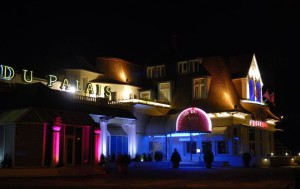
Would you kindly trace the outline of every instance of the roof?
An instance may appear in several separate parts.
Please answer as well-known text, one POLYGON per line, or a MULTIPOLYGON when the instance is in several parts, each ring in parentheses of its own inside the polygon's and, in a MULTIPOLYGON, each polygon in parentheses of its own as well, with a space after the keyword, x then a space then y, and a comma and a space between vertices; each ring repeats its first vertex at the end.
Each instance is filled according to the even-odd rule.
POLYGON ((228 58, 228 62, 231 76, 232 79, 237 78, 241 78, 246 77, 249 71, 253 56, 255 55, 253 54, 242 54, 244 55, 233 56, 228 58))

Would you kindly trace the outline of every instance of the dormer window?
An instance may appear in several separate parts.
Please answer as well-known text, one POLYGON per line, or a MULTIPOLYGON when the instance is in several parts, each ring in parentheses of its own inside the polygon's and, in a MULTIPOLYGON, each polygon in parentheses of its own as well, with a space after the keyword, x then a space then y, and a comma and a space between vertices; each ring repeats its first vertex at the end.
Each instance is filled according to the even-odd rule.
POLYGON ((147 67, 147 78, 163 78, 165 75, 165 65, 159 65, 157 66, 153 66, 147 67))
POLYGON ((198 72, 200 67, 201 62, 202 63, 201 59, 197 59, 195 60, 190 60, 186 61, 178 62, 177 67, 178 65, 178 74, 182 74, 198 72))
POLYGON ((197 78, 193 80, 193 98, 196 99, 205 98, 207 97, 207 93, 206 80, 205 78, 197 78))
POLYGON ((149 67, 147 67, 147 78, 154 78, 155 76, 155 67, 153 66, 149 67))

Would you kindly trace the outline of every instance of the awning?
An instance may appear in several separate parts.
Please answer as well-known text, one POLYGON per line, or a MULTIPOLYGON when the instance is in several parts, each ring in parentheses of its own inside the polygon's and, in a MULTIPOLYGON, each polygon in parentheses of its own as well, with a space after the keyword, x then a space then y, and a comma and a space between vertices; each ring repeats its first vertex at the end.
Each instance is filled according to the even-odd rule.
POLYGON ((9 110, 5 112, 3 112, 0 116, 0 122, 4 124, 7 123, 14 123, 37 124, 41 124, 46 123, 53 124, 58 116, 61 118, 61 122, 63 125, 82 126, 93 126, 97 127, 99 125, 86 113, 78 112, 74 111, 60 110, 53 109, 39 108, 25 108, 23 109, 19 109, 9 110))
POLYGON ((107 129, 108 133, 112 136, 127 136, 127 134, 121 126, 108 126, 107 129))
POLYGON ((225 134, 225 133, 227 129, 227 127, 213 127, 212 130, 211 134, 217 134, 221 135, 225 134))

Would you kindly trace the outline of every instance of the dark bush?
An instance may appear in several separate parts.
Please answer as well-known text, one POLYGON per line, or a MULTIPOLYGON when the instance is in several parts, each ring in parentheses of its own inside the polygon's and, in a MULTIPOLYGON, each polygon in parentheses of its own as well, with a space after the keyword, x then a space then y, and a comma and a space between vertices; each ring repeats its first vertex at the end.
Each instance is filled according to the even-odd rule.
POLYGON ((0 162, 0 167, 3 168, 8 168, 12 167, 12 160, 10 156, 11 155, 5 154, 4 157, 0 162))
POLYGON ((162 161, 163 157, 163 152, 161 151, 155 151, 154 156, 155 161, 162 161))

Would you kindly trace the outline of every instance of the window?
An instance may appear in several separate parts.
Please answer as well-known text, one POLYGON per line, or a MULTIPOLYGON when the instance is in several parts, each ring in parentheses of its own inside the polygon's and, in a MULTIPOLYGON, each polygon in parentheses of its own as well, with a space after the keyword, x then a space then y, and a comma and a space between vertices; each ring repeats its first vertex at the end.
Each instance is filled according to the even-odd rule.
POLYGON ((253 79, 250 79, 249 82, 249 100, 254 101, 255 99, 254 91, 255 89, 254 83, 253 79))
POLYGON ((189 154, 196 154, 196 142, 191 142, 187 141, 186 144, 186 153, 189 154))
POLYGON ((249 150, 251 155, 256 155, 255 142, 255 129, 250 129, 248 130, 249 132, 249 150))
POLYGON ((240 131, 238 127, 234 127, 233 130, 233 135, 232 150, 232 154, 235 155, 239 155, 239 151, 240 147, 239 149, 240 137, 240 131))
POLYGON ((250 78, 249 81, 249 100, 254 101, 261 102, 262 98, 261 93, 261 86, 260 81, 252 78, 250 78))
POLYGON ((147 78, 161 78, 165 76, 165 65, 158 65, 160 66, 155 66, 147 67, 147 78))
POLYGON ((206 142, 202 142, 202 150, 201 151, 203 152, 200 152, 204 154, 205 152, 210 150, 211 152, 212 150, 212 142, 210 141, 204 141, 206 142))
POLYGON ((153 66, 151 67, 147 67, 147 78, 154 78, 155 76, 155 67, 153 66))
POLYGON ((227 143, 224 141, 217 141, 217 150, 218 154, 228 154, 228 150, 227 143))
POLYGON ((161 78, 165 76, 165 66, 163 65, 159 65, 161 66, 156 66, 156 74, 158 78, 161 78))
POLYGON ((198 72, 199 70, 199 69, 201 62, 200 62, 197 60, 192 60, 190 61, 189 62, 190 72, 198 72))
POLYGON ((189 73, 198 72, 199 70, 200 65, 202 61, 203 60, 197 59, 196 60, 192 60, 180 62, 178 62, 178 73, 181 74, 189 73))
POLYGON ((164 102, 170 102, 171 98, 170 93, 170 84, 169 82, 167 83, 160 83, 159 86, 159 101, 164 102))
POLYGON ((235 140, 234 138, 232 145, 232 154, 235 155, 239 155, 239 140, 235 140))
POLYGON ((255 129, 249 129, 249 141, 255 141, 255 129))
POLYGON ((144 92, 140 92, 140 99, 146 100, 150 100, 151 99, 150 92, 151 91, 142 91, 144 92))
POLYGON ((261 90, 260 83, 261 82, 257 81, 255 87, 255 94, 256 100, 257 102, 261 102, 261 90))
POLYGON ((178 65, 178 72, 179 74, 188 73, 188 65, 187 61, 183 61, 185 62, 179 62, 178 65))
POLYGON ((205 79, 203 78, 196 78, 198 79, 194 79, 193 82, 193 98, 195 99, 204 98, 206 97, 205 84, 205 79))

